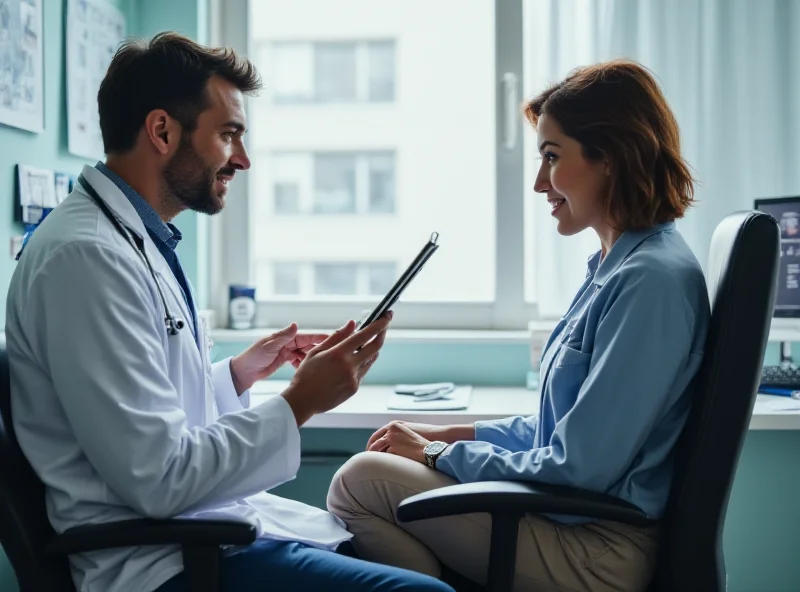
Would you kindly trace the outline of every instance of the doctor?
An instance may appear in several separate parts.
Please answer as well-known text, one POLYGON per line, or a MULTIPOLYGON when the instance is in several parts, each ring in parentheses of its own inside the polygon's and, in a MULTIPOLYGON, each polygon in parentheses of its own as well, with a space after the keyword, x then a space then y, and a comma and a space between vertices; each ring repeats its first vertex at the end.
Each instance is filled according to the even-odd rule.
MULTIPOLYGON (((261 539, 251 547, 229 552, 221 567, 225 590, 452 590, 437 579, 331 552, 352 535, 329 513, 263 492, 295 477, 300 461, 300 427, 314 414, 329 410, 349 398, 379 354, 390 316, 356 333, 352 320, 332 335, 299 335, 294 324, 235 357, 211 365, 204 327, 198 320, 193 295, 174 250, 181 234, 169 221, 186 208, 211 215, 222 210, 229 182, 251 166, 242 140, 246 125, 242 95, 260 88, 256 68, 230 51, 208 49, 170 32, 147 42, 124 43, 112 61, 97 98, 107 161, 84 169, 73 194, 48 217, 27 244, 9 287, 6 330, 11 367, 13 420, 22 450, 45 485, 48 516, 57 532, 77 525, 147 517, 193 516, 238 518, 256 525, 261 539), (298 369, 285 393, 250 409, 248 388, 288 361, 298 369)), ((184 591, 181 556, 175 547, 120 548, 70 558, 75 587, 82 591, 184 591)))

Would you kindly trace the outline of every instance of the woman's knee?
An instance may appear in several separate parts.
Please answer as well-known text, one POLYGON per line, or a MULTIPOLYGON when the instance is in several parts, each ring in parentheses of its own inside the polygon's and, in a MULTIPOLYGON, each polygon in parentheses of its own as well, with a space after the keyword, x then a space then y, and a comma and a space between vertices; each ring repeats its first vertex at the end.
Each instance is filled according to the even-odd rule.
POLYGON ((329 510, 334 513, 353 511, 360 514, 366 509, 373 513, 378 510, 381 515, 395 512, 398 504, 404 499, 415 494, 454 484, 455 480, 418 462, 387 453, 369 452, 362 452, 350 458, 336 473, 329 488, 327 503, 329 510))
POLYGON ((353 492, 356 484, 381 478, 382 475, 386 474, 387 454, 376 452, 361 452, 348 459, 336 472, 331 482, 327 498, 327 505, 330 511, 339 509, 357 494, 353 492))
POLYGON ((352 491, 361 484, 379 482, 402 484, 409 488, 424 491, 453 483, 454 481, 445 475, 433 471, 423 464, 402 457, 387 453, 366 451, 356 454, 341 466, 334 477, 331 486, 331 491, 345 489, 352 491))
POLYGON ((336 477, 347 481, 358 480, 367 480, 382 479, 388 476, 395 475, 399 469, 397 460, 405 460, 387 453, 381 452, 364 451, 353 456, 344 463, 337 472, 336 477))

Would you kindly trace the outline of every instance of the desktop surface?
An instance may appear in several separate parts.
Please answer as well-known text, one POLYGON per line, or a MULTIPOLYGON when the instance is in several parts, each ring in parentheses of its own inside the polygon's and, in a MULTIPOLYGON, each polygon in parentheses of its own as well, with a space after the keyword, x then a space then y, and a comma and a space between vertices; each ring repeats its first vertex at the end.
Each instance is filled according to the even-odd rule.
MULTIPOLYGON (((539 392, 521 387, 474 386, 468 409, 453 411, 396 411, 388 408, 388 402, 394 391, 394 385, 369 385, 361 386, 356 394, 334 410, 314 416, 303 426, 311 428, 354 429, 378 429, 393 420, 427 423, 439 425, 472 423, 479 420, 499 419, 519 415, 535 415, 539 409, 539 392)), ((758 394, 750 425, 750 430, 800 430, 800 402, 787 397, 758 394)), ((277 396, 288 385, 288 381, 276 380, 266 380, 256 383, 251 390, 251 405, 257 405, 272 396, 277 396)))

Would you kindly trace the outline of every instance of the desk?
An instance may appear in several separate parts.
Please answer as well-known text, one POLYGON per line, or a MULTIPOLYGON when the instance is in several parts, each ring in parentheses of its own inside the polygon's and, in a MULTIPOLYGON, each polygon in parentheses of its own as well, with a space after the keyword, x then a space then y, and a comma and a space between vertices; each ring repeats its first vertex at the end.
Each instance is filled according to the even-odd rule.
MULTIPOLYGON (((472 423, 478 420, 497 419, 518 415, 532 415, 538 412, 538 393, 519 387, 473 387, 469 409, 456 411, 425 411, 421 412, 390 410, 386 407, 387 401, 393 390, 393 385, 363 385, 353 397, 332 411, 312 417, 304 426, 313 428, 354 429, 376 429, 393 420, 414 421, 435 424, 449 424, 472 423)), ((771 402, 786 400, 783 396, 758 395, 749 428, 751 430, 800 430, 800 411, 774 411, 770 409, 771 402)), ((288 381, 261 381, 251 389, 251 403, 255 405, 280 392, 288 385, 288 381)))

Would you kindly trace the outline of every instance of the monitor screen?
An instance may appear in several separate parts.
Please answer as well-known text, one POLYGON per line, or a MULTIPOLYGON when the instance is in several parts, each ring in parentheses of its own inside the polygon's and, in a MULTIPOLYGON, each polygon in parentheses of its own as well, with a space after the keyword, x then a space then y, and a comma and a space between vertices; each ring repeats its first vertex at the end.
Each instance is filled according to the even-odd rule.
POLYGON ((781 253, 778 282, 778 287, 774 311, 774 317, 800 317, 800 196, 792 197, 765 199, 759 199, 755 201, 755 208, 772 216, 778 221, 781 234, 781 253))

